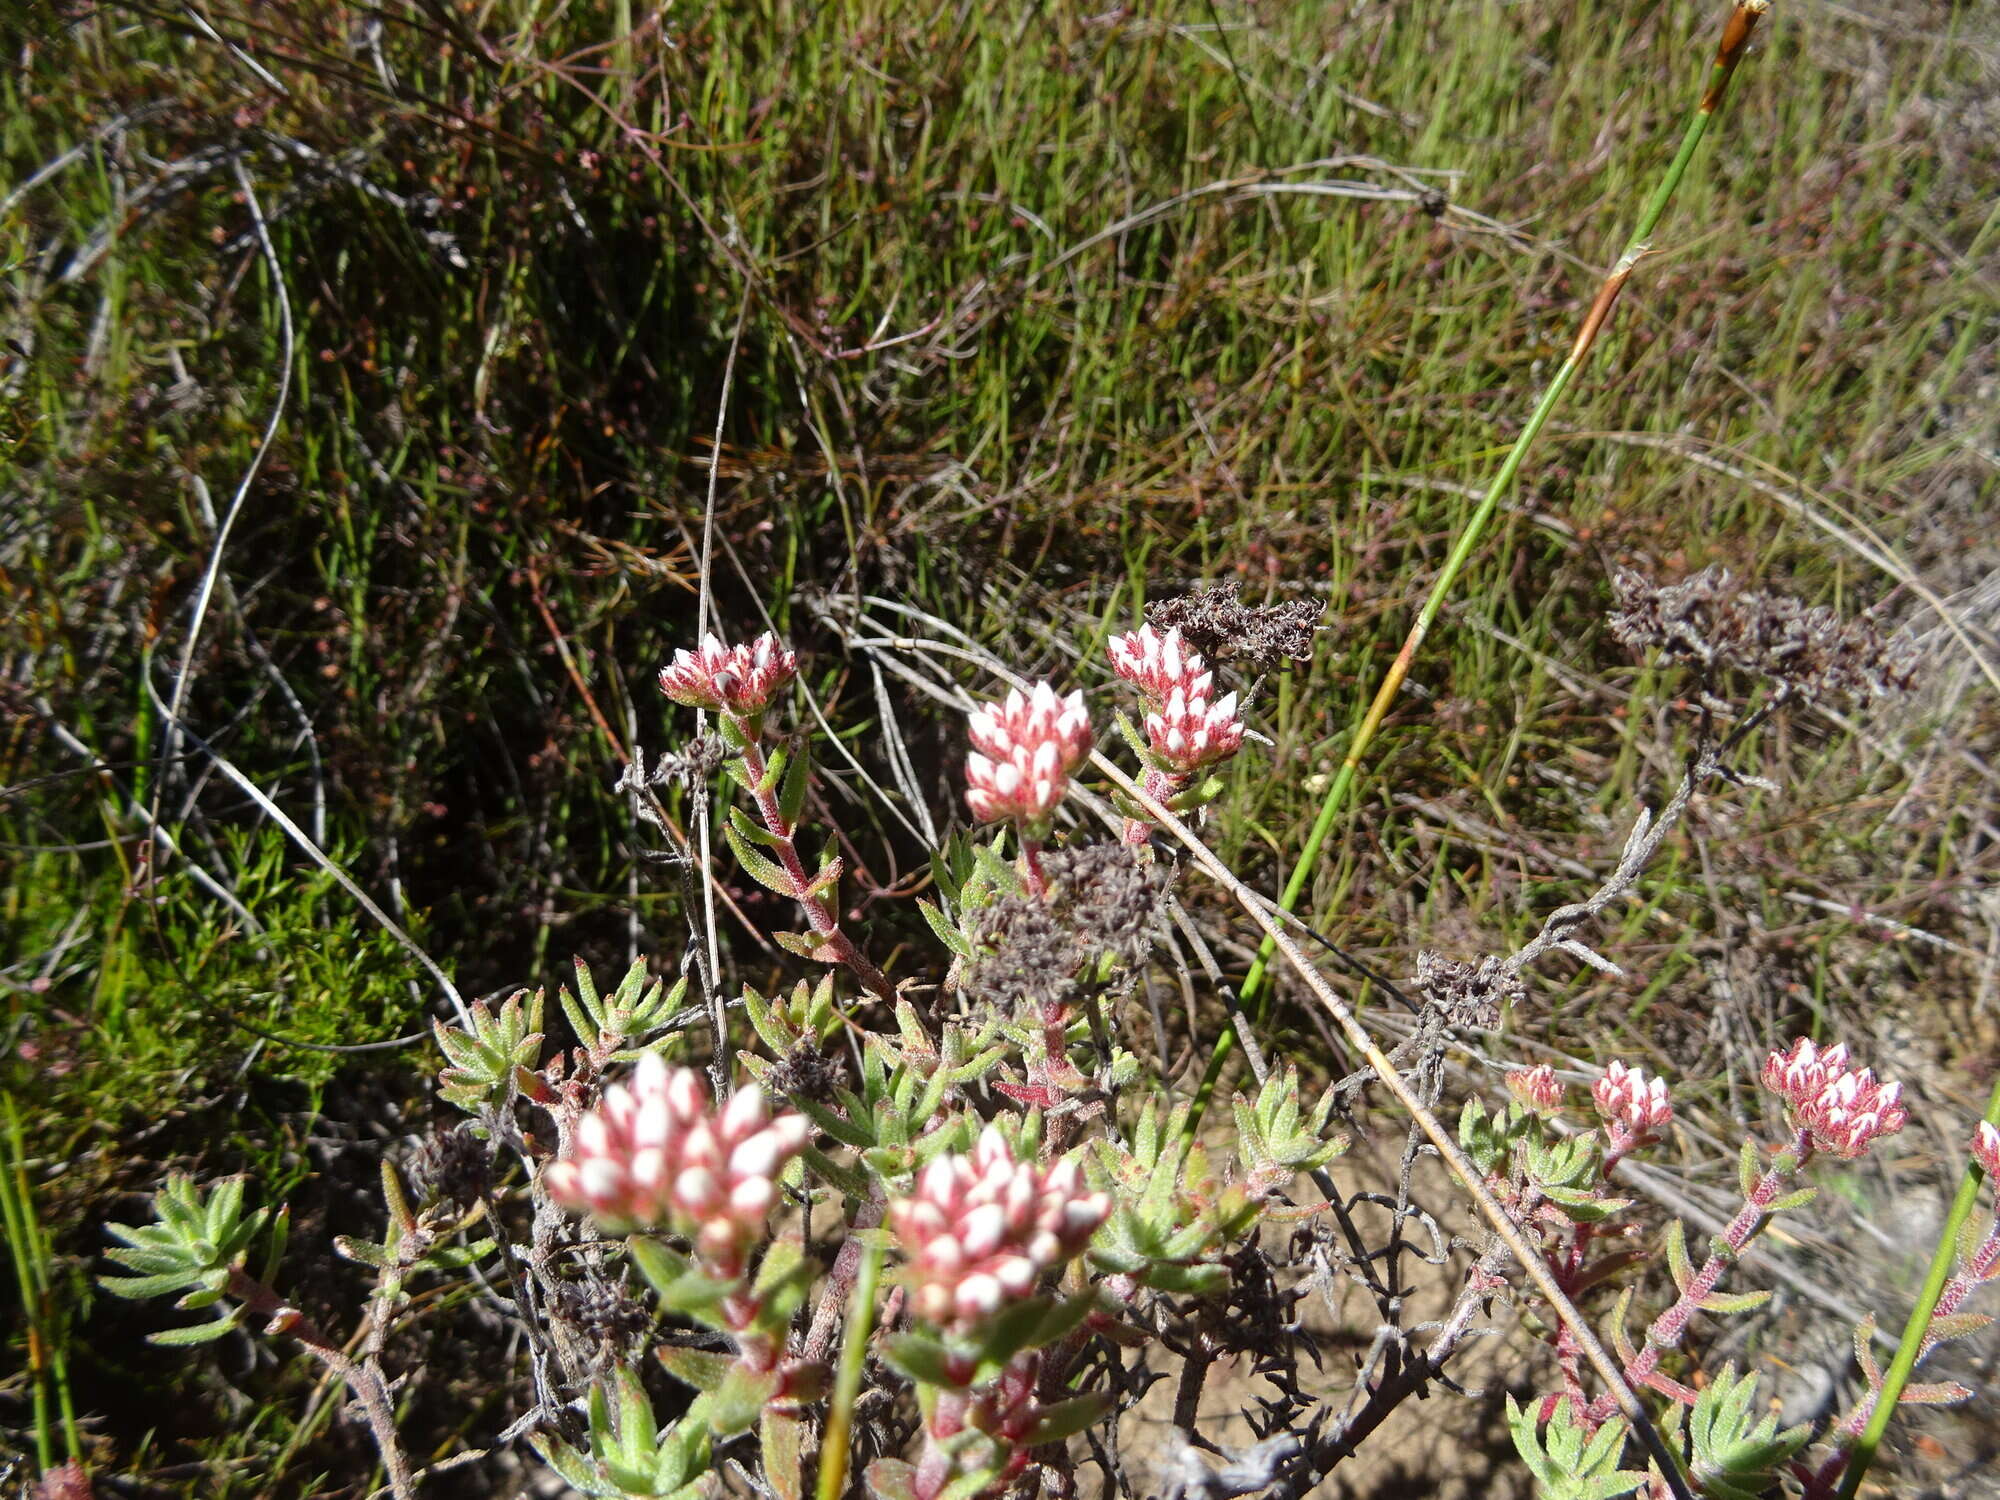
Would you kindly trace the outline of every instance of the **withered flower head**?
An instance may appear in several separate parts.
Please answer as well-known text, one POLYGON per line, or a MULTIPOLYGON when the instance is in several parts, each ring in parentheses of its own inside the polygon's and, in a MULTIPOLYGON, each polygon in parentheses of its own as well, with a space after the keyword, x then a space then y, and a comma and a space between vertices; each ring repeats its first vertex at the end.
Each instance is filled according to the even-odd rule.
POLYGON ((1658 649, 1666 660, 1693 668, 1706 680, 1723 671, 1741 671, 1786 687, 1805 699, 1863 699, 1909 689, 1915 682, 1916 656, 1908 637, 1890 637, 1868 617, 1845 622, 1828 607, 1809 608, 1791 596, 1740 589, 1727 569, 1712 566, 1676 585, 1663 586, 1633 571, 1620 569, 1613 578, 1619 605, 1608 618, 1613 636, 1633 650, 1658 649))
POLYGON ((1311 657, 1313 636, 1324 607, 1314 599, 1252 608, 1239 601, 1237 584, 1226 583, 1147 606, 1147 621, 1158 633, 1178 630, 1187 643, 1213 660, 1234 662, 1257 674, 1273 670, 1284 660, 1305 661, 1311 657))
POLYGON ((445 1201, 466 1209, 480 1202, 491 1188, 493 1147, 478 1136, 469 1122, 434 1132, 424 1142, 410 1162, 411 1183, 423 1199, 445 1201))
POLYGON ((1004 1005, 1027 1001, 1044 1004, 1066 1000, 1074 988, 1073 977, 1090 961, 1108 952, 1130 968, 1145 959, 1156 940, 1170 877, 1165 865, 1141 862, 1129 847, 1110 842, 1072 846, 1043 855, 1047 892, 1045 897, 1002 897, 982 910, 977 942, 985 952, 965 972, 970 992, 1004 1005))
POLYGON ((1448 959, 1425 949, 1418 954, 1414 980, 1416 988, 1428 1003, 1436 1007, 1449 1023, 1485 1028, 1496 1026, 1503 1008, 1521 999, 1525 992, 1521 979, 1500 960, 1489 956, 1475 963, 1448 959))

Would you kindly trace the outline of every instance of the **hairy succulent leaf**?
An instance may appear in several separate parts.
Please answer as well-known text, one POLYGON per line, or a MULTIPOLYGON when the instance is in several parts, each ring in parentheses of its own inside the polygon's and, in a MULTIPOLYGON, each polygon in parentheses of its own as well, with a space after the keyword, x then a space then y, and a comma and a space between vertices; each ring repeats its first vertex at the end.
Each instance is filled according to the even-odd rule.
POLYGON ((1738 1376, 1733 1366, 1726 1366, 1700 1394, 1688 1418, 1693 1476, 1702 1491, 1721 1500, 1757 1500, 1775 1487, 1781 1466, 1806 1443, 1810 1436, 1809 1424, 1778 1431, 1775 1415, 1765 1412, 1761 1418, 1753 1407, 1757 1377, 1750 1371, 1738 1376))
POLYGON ((1559 1399, 1546 1425, 1536 1421, 1536 1402, 1523 1409, 1510 1395, 1507 1400, 1507 1419, 1516 1448, 1533 1477, 1541 1500, 1609 1500, 1634 1492, 1648 1481, 1645 1472, 1616 1468, 1626 1438, 1626 1422, 1616 1417, 1591 1432, 1573 1416, 1568 1396, 1559 1399))
POLYGON ((471 1029, 448 1027, 441 1021, 433 1021, 433 1033, 448 1062, 439 1075, 439 1095, 448 1103, 475 1116, 506 1106, 515 1095, 517 1070, 531 1070, 539 1058, 542 1041, 543 993, 520 991, 503 1003, 497 1016, 484 1001, 475 1001, 470 1008, 471 1029))

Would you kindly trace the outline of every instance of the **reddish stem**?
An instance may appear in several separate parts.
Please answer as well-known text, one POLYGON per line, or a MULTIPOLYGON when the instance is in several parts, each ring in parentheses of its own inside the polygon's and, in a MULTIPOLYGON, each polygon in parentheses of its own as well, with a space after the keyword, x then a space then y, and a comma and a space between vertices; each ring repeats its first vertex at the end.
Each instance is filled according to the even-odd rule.
MULTIPOLYGON (((1142 779, 1142 789, 1150 796, 1164 804, 1183 789, 1188 778, 1175 776, 1150 767, 1145 770, 1142 779)), ((1144 846, 1150 837, 1151 825, 1141 819, 1128 817, 1122 831, 1123 842, 1131 847, 1144 846)))
POLYGON ((749 726, 739 721, 735 722, 741 742, 740 761, 761 822, 774 841, 773 851, 792 888, 788 893, 799 902, 823 948, 877 997, 892 1004, 896 998, 895 988, 878 967, 853 944, 820 897, 810 894, 812 883, 795 844, 796 826, 785 818, 775 790, 765 787, 768 763, 749 726))
MULTIPOLYGON (((1996 1226, 1978 1248, 1960 1260, 1959 1268, 1941 1291, 1914 1362, 1919 1364, 1940 1341, 1934 1331, 1938 1322, 1955 1314, 1975 1288, 1990 1278, 1996 1265, 2000 1265, 2000 1225, 1996 1226)), ((1833 1494, 1851 1455, 1851 1444, 1866 1429, 1879 1403, 1880 1391, 1871 1389, 1861 1398, 1853 1412, 1841 1421, 1831 1439, 1840 1445, 1807 1480, 1804 1492, 1806 1500, 1833 1494)))
POLYGON ((1028 893, 1038 899, 1045 898, 1048 891, 1048 882, 1040 860, 1042 846, 1039 841, 1028 837, 1024 833, 1021 839, 1021 870, 1028 893))
POLYGON ((237 1268, 230 1271, 226 1294, 243 1304, 248 1311, 267 1320, 267 1334, 289 1334, 349 1387, 364 1415, 385 1468, 391 1492, 400 1500, 412 1500, 416 1491, 416 1477, 400 1444, 391 1397, 386 1381, 372 1359, 354 1360, 299 1310, 284 1302, 274 1289, 237 1268))
MULTIPOLYGON (((1815 1148, 1809 1131, 1799 1130, 1789 1148, 1775 1157, 1721 1237, 1723 1244, 1703 1263, 1674 1303, 1656 1319, 1647 1332, 1645 1347, 1626 1364, 1625 1377, 1632 1386, 1645 1386, 1691 1404, 1696 1393, 1657 1371, 1663 1353, 1679 1344, 1692 1317, 1768 1220, 1770 1207, 1809 1161, 1815 1148)), ((1594 1401, 1590 1415, 1597 1421, 1607 1420, 1616 1410, 1615 1399, 1607 1394, 1594 1401)))

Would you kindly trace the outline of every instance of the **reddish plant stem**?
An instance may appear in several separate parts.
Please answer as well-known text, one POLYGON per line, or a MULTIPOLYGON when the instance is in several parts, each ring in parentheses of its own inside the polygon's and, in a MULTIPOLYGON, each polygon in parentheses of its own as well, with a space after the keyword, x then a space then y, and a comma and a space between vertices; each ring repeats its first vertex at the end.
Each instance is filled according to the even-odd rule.
POLYGON ((825 903, 810 893, 812 884, 795 844, 796 826, 785 818, 775 790, 766 787, 768 763, 750 727, 738 720, 735 727, 739 730, 741 765, 761 822, 774 841, 773 851, 793 887, 789 894, 799 902, 816 936, 835 961, 847 968, 864 987, 881 999, 892 1004, 896 998, 895 988, 878 967, 853 944, 825 903))
MULTIPOLYGON (((1142 786, 1148 795, 1163 803, 1167 802, 1184 788, 1187 778, 1174 776, 1153 768, 1146 768, 1142 778, 1142 786)), ((1130 846, 1144 846, 1150 836, 1151 826, 1141 819, 1128 817, 1122 831, 1123 842, 1130 846)))
POLYGON ((918 1500, 935 1500, 954 1476, 954 1465, 942 1444, 962 1430, 969 1400, 965 1392, 947 1390, 939 1390, 927 1426, 925 1447, 916 1469, 912 1487, 918 1500))
POLYGON ((1038 899, 1045 898, 1048 891, 1048 881, 1041 863, 1042 844, 1038 840, 1027 837, 1025 832, 1021 839, 1021 870, 1028 894, 1038 899))
MULTIPOLYGON (((1566 1395, 1570 1398, 1570 1410, 1578 1412, 1587 1411, 1589 1404, 1583 1388, 1583 1350, 1567 1324, 1559 1324, 1555 1346, 1566 1395)), ((1559 1256, 1550 1256, 1550 1267, 1566 1294, 1575 1297, 1594 1228, 1590 1223, 1576 1223, 1568 1244, 1559 1256)), ((1544 1421, 1554 1416, 1551 1403, 1543 1414, 1544 1421)))
POLYGON ((860 1232, 880 1226, 886 1205, 878 1198, 859 1205, 853 1221, 852 1230, 839 1249, 815 1310, 803 1347, 803 1358, 814 1361, 825 1361, 831 1352, 833 1334, 847 1305, 852 1287, 860 1272, 863 1250, 860 1232))
MULTIPOLYGON (((1778 1154, 1721 1236, 1722 1243, 1693 1275, 1675 1303, 1659 1315, 1648 1329, 1645 1346, 1625 1365, 1626 1380, 1635 1387, 1644 1385, 1689 1405, 1697 1393, 1657 1371, 1663 1353, 1679 1344, 1692 1318, 1769 1219, 1769 1209, 1808 1162, 1815 1149, 1810 1133, 1799 1129, 1789 1147, 1778 1154)), ((1617 1411, 1610 1398, 1601 1396, 1592 1405, 1589 1416, 1600 1423, 1617 1411)))
POLYGON ((371 1360, 355 1361, 299 1310, 286 1303, 271 1287, 238 1269, 232 1269, 226 1291, 252 1313, 267 1320, 266 1334, 289 1334, 349 1388, 365 1416, 396 1500, 414 1500, 415 1476, 400 1443, 386 1380, 371 1360))

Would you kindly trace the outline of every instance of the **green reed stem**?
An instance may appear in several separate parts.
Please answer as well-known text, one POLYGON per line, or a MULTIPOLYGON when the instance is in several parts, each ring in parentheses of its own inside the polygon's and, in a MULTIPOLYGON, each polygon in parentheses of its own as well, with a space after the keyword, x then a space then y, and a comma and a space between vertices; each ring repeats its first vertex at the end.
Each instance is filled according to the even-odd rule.
MULTIPOLYGON (((1971 1214, 1986 1174, 1976 1161, 1968 1166, 1952 1203, 1921 1292, 1905 1326, 1868 1423, 1855 1441, 1835 1500, 1851 1500, 1874 1459, 1881 1440, 1914 1369, 1938 1301, 1956 1263, 1962 1228, 1971 1214)), ((2000 1080, 1990 1093, 1984 1119, 2000 1127, 2000 1080)))
MULTIPOLYGON (((1643 256, 1719 105, 1756 24, 1768 10, 1769 0, 1737 0, 1725 27, 1702 94, 1686 126, 1680 146, 1646 204, 1625 249, 1597 293, 1569 353, 1541 395, 1530 416, 1456 540, 1396 658, 1381 683, 1325 797, 1278 900, 1283 911, 1294 911, 1334 824, 1348 802, 1362 759, 1382 724, 1453 585, 1481 541, 1501 501, 1516 479, 1524 458, 1596 342, 1626 281, 1643 256)), ((1225 1062, 1237 1044, 1233 1019, 1221 1033, 1204 1073, 1187 1125, 1190 1134, 1199 1126, 1225 1062)), ((1262 1023, 1268 1004, 1264 981, 1276 946, 1268 935, 1260 946, 1238 997, 1247 1008, 1254 999, 1253 1020, 1262 1023)))
POLYGON ((54 1468, 54 1430, 59 1419, 69 1458, 78 1457, 82 1451, 68 1375, 65 1327, 55 1303, 48 1240, 36 1214, 27 1173, 23 1130, 12 1094, 0 1096, 5 1115, 4 1152, 0 1152, 0 1228, 4 1228, 22 1304, 38 1469, 45 1475, 54 1468))
POLYGON ((882 1255, 881 1247, 872 1237, 863 1247, 862 1259, 851 1298, 842 1349, 822 1442, 816 1484, 816 1500, 840 1500, 846 1486, 853 1410, 858 1396, 872 1324, 875 1296, 882 1255))

